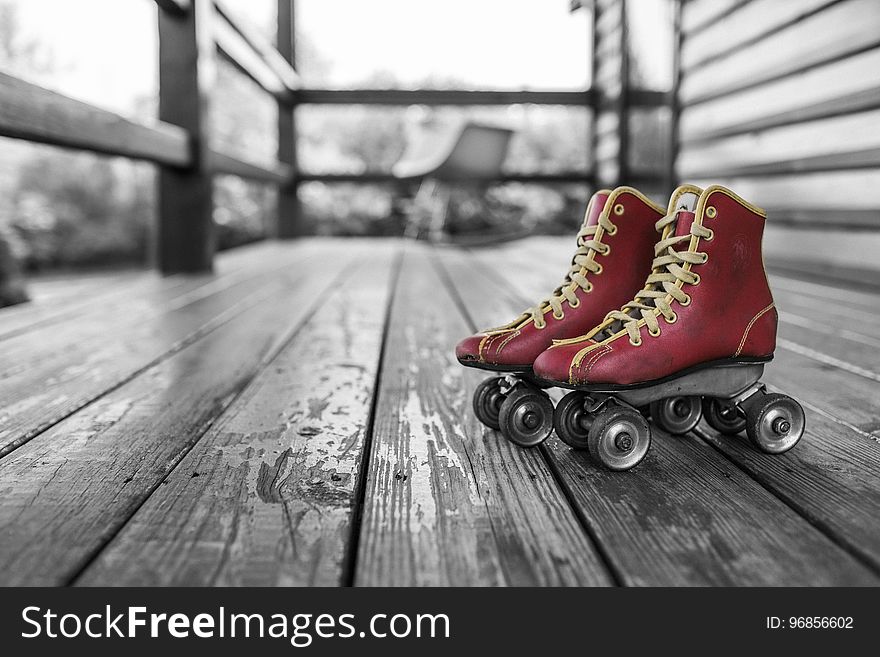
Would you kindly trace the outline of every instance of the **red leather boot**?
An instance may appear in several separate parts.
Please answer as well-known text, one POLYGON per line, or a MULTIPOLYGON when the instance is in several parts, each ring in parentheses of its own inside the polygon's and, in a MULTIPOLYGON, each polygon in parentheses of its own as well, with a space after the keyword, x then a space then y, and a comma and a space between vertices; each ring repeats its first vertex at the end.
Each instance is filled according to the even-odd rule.
POLYGON ((722 186, 710 186, 700 195, 694 211, 680 210, 663 220, 668 223, 656 247, 652 273, 636 297, 584 336, 557 342, 534 361, 534 374, 541 381, 577 390, 561 400, 555 412, 555 427, 560 438, 573 447, 589 449, 594 459, 612 469, 628 469, 643 459, 650 444, 650 429, 637 408, 650 404, 651 420, 672 433, 681 434, 693 429, 704 414, 713 427, 725 433, 736 433, 745 428, 754 445, 769 453, 782 453, 795 445, 804 431, 804 414, 799 404, 789 397, 767 393, 758 381, 775 348, 777 316, 763 264, 761 242, 766 213, 722 186))
POLYGON ((486 330, 462 340, 456 347, 456 357, 465 366, 518 375, 489 378, 475 390, 473 402, 475 413, 485 425, 501 430, 505 436, 523 446, 537 445, 551 433, 553 424, 553 406, 546 392, 531 384, 532 362, 555 340, 582 334, 601 321, 608 311, 619 307, 639 289, 650 270, 654 244, 658 236, 655 224, 665 212, 636 190, 621 186, 613 191, 598 191, 590 200, 583 224, 577 236, 577 248, 564 281, 549 297, 541 301, 506 325, 486 330))

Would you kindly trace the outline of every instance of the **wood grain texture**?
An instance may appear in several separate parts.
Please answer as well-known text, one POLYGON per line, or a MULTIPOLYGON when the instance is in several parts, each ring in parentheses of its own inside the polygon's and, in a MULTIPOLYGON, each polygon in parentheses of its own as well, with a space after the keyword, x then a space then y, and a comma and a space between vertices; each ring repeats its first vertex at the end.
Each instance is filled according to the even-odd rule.
POLYGON ((69 582, 122 527, 195 443, 288 339, 329 285, 339 268, 332 259, 324 258, 307 268, 294 261, 269 295, 213 331, 116 390, 110 392, 0 461, 0 582, 55 585, 69 582))
MULTIPOLYGON (((553 437, 545 445, 545 453, 621 579, 628 585, 675 585, 857 583, 875 582, 872 573, 766 490, 695 438, 674 438, 655 430, 655 438, 647 459, 637 468, 627 473, 609 473, 593 465, 585 454, 573 451, 553 437)), ((508 283, 493 277, 476 258, 477 268, 460 262, 450 269, 450 278, 479 325, 489 325, 509 320, 528 301, 519 297, 519 290, 539 288, 535 267, 520 284, 518 270, 506 272, 508 283)), ((555 267, 549 266, 541 289, 552 289, 556 280, 555 267)), ((522 257, 504 261, 525 262, 522 257)), ((451 261, 461 257, 450 253, 451 261)))
POLYGON ((513 447, 476 422, 469 407, 473 388, 483 377, 460 366, 454 359, 453 346, 469 330, 447 290, 421 250, 406 255, 392 308, 377 405, 355 577, 356 585, 590 585, 610 583, 610 579, 553 476, 538 452, 513 447))
POLYGON ((687 69, 693 69, 713 59, 719 58, 755 43, 826 8, 838 0, 752 0, 722 20, 715 21, 702 30, 690 35, 684 41, 682 49, 682 65, 687 69))
POLYGON ((694 104, 803 72, 822 65, 867 51, 880 45, 877 29, 880 24, 880 7, 872 0, 850 0, 836 4, 750 46, 691 72, 686 71, 680 89, 681 97, 685 105, 694 104))
POLYGON ((880 507, 880 425, 876 425, 873 436, 830 417, 823 408, 804 401, 808 431, 795 449, 779 457, 762 454, 752 448, 743 437, 723 437, 704 424, 698 430, 699 435, 752 475, 759 482, 801 513, 835 540, 872 567, 875 572, 880 572, 880 526, 877 521, 880 507))
POLYGON ((78 585, 343 585, 345 559, 351 535, 355 495, 364 464, 363 454, 392 280, 392 248, 374 249, 368 263, 355 268, 344 286, 335 287, 281 353, 251 383, 79 579, 78 585))
MULTIPOLYGON (((145 293, 149 294, 159 290, 188 289, 210 279, 207 275, 188 276, 184 275, 160 276, 156 272, 143 270, 134 272, 122 271, 110 274, 65 276, 55 281, 45 281, 38 277, 29 281, 34 302, 0 309, 0 341, 33 329, 91 315, 96 309, 123 303, 129 298, 136 298, 145 293)), ((214 273, 219 277, 245 270, 252 271, 263 268, 265 261, 278 257, 278 246, 270 241, 241 247, 218 255, 214 273)))
POLYGON ((111 303, 93 310, 90 316, 78 318, 64 325, 61 331, 56 323, 0 342, 0 356, 4 364, 0 382, 0 398, 3 402, 0 412, 0 455, 10 452, 52 425, 128 379, 226 322, 272 292, 280 282, 271 272, 284 265, 279 259, 263 270, 239 272, 220 278, 194 277, 182 287, 165 288, 160 286, 153 291, 133 297, 121 297, 118 304, 111 303))

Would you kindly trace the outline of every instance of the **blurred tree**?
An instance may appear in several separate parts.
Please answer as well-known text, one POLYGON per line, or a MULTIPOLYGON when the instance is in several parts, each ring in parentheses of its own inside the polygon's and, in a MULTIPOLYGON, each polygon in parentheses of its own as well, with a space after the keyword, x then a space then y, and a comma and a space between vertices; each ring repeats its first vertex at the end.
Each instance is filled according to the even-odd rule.
MULTIPOLYGON (((0 5, 0 69, 13 73, 21 74, 22 70, 39 70, 40 49, 36 42, 23 39, 20 30, 16 7, 7 0, 1 0, 0 5)), ((17 261, 15 245, 21 247, 9 225, 10 213, 7 208, 0 207, 0 307, 20 303, 28 299, 17 261)))

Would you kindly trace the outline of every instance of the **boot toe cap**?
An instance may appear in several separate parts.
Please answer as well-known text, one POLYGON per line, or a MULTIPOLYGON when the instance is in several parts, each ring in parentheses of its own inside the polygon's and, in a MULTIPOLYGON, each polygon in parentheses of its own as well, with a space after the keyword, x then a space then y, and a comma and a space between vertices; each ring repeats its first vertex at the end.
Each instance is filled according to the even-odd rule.
POLYGON ((535 361, 533 367, 535 375, 539 378, 544 380, 562 383, 570 384, 570 371, 573 353, 570 349, 562 347, 554 347, 544 351, 535 361))
POLYGON ((485 336, 481 334, 477 334, 468 337, 462 340, 456 345, 455 352, 456 358, 461 362, 481 362, 480 345, 485 336))

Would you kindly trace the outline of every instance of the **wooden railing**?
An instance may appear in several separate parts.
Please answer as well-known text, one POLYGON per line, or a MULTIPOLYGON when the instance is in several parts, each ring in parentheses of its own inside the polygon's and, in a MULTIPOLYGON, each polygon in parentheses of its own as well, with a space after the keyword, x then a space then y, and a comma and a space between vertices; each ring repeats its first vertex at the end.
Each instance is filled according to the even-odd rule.
MULTIPOLYGON (((395 180, 388 172, 317 174, 301 171, 297 163, 295 107, 305 104, 438 105, 496 105, 529 104, 581 106, 600 115, 617 115, 615 133, 618 149, 601 148, 612 135, 593 124, 593 142, 617 167, 600 166, 599 183, 614 184, 620 179, 661 181, 664 172, 635 172, 626 161, 626 118, 629 107, 665 105, 672 100, 669 94, 630 89, 626 81, 625 19, 621 13, 618 40, 605 50, 607 57, 620 56, 620 64, 611 66, 607 75, 623 75, 621 84, 612 90, 538 91, 319 89, 304 89, 295 68, 295 0, 278 0, 277 46, 235 19, 224 0, 156 0, 159 7, 159 120, 151 125, 141 124, 0 73, 0 136, 148 161, 159 165, 157 213, 157 265, 165 273, 210 270, 214 252, 212 175, 227 174, 278 186, 279 198, 276 234, 284 238, 302 234, 303 225, 297 191, 300 183, 308 181, 375 183, 395 180), (275 99, 279 108, 277 160, 268 165, 255 163, 209 149, 206 112, 210 101, 210 67, 218 53, 275 99)), ((504 174, 499 181, 558 183, 581 181, 594 184, 593 169, 545 174, 504 174)), ((596 70, 604 74, 604 57, 597 57, 596 70)), ((595 8, 594 30, 601 13, 595 8)), ((594 32, 594 45, 603 44, 594 32)))

